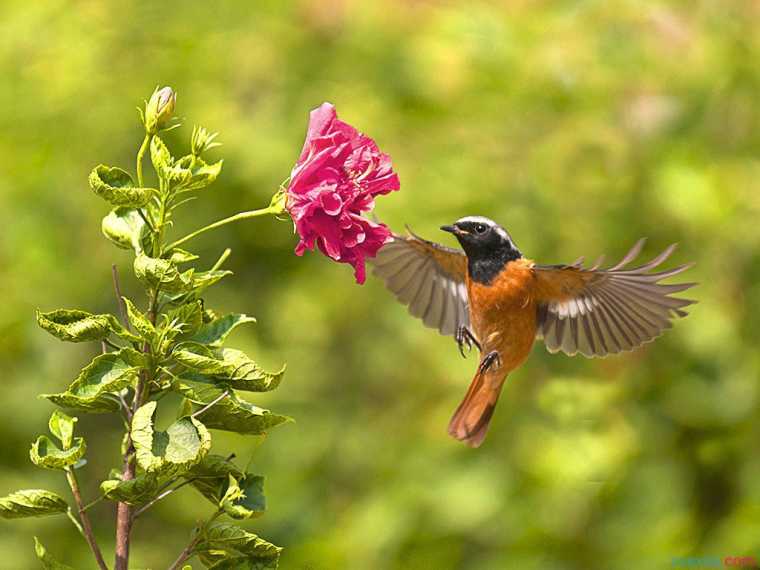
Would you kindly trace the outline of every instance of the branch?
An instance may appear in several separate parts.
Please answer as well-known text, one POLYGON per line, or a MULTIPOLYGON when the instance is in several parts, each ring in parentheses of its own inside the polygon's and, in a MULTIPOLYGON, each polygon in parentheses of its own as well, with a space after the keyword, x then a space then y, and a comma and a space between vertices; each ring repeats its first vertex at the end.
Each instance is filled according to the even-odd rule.
POLYGON ((222 514, 223 510, 220 509, 213 514, 207 521, 197 528, 197 533, 191 540, 175 561, 171 565, 167 570, 176 570, 181 567, 182 564, 192 556, 195 548, 202 538, 203 532, 207 526, 222 514))
MULTIPOLYGON (((130 545, 130 537, 133 520, 131 507, 126 503, 120 501, 117 505, 115 558, 114 570, 128 570, 128 565, 130 545)), ((135 469, 134 447, 132 443, 130 430, 127 429, 127 450, 124 456, 122 472, 122 481, 128 481, 135 478, 135 469)), ((132 415, 142 404, 144 389, 151 381, 148 370, 142 370, 138 378, 132 404, 132 415)), ((153 325, 156 321, 156 311, 159 288, 157 287, 154 291, 150 301, 148 316, 153 325)), ((143 345, 143 352, 147 353, 151 350, 147 342, 143 345)))
POLYGON ((95 557, 98 567, 102 570, 108 570, 102 554, 99 547, 96 542, 92 529, 89 518, 84 508, 78 483, 74 470, 70 467, 66 469, 66 474, 78 511, 83 533, 87 542, 95 557))
POLYGON ((196 478, 192 478, 186 480, 175 487, 167 489, 160 493, 154 498, 139 509, 133 514, 133 519, 139 517, 143 512, 147 510, 159 501, 180 489, 196 480, 196 478))

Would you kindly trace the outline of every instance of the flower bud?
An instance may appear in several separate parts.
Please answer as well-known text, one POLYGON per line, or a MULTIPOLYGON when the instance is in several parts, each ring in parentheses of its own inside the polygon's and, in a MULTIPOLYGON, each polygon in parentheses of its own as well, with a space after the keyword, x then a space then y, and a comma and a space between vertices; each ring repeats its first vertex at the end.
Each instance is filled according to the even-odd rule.
POLYGON ((176 93, 169 87, 167 86, 160 89, 156 89, 147 103, 145 109, 144 118, 146 131, 150 134, 156 134, 170 119, 174 111, 176 100, 176 93))

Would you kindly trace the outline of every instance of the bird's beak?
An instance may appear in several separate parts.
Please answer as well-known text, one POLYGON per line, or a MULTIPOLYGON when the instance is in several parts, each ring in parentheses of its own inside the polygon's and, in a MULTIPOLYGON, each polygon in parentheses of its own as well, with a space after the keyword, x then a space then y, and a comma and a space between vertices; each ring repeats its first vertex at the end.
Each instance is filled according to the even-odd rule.
POLYGON ((467 233, 467 232, 461 229, 454 225, 445 225, 440 227, 441 230, 451 233, 455 235, 463 235, 467 233))

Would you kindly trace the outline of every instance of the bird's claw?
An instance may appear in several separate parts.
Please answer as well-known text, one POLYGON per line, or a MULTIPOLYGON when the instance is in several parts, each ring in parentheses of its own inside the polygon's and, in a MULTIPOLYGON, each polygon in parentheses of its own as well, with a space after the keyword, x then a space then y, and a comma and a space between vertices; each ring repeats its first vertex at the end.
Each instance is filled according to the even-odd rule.
POLYGON ((482 374, 488 371, 494 364, 498 368, 502 366, 501 357, 497 351, 491 351, 483 357, 479 366, 478 372, 482 374))
POLYGON ((480 350, 480 345, 473 335, 466 326, 462 325, 457 328, 455 335, 455 339, 462 357, 466 358, 465 346, 470 353, 474 344, 480 350))

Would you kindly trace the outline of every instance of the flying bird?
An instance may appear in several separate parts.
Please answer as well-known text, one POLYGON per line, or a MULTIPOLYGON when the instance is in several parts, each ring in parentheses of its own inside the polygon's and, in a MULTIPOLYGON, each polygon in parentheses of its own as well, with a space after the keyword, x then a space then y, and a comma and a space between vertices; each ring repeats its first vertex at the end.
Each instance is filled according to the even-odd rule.
POLYGON ((407 236, 395 235, 378 253, 374 261, 374 272, 409 310, 411 314, 445 335, 453 335, 463 356, 474 345, 481 353, 478 367, 464 398, 451 419, 448 430, 450 435, 472 447, 479 447, 484 440, 496 404, 507 375, 526 361, 535 339, 541 339, 549 351, 589 357, 601 357, 635 349, 661 335, 664 330, 671 327, 673 319, 687 316, 685 308, 697 301, 671 296, 692 287, 697 283, 661 284, 662 280, 680 274, 694 265, 689 263, 665 271, 651 272, 671 255, 677 246, 672 245, 648 263, 634 268, 625 269, 641 252, 646 239, 639 240, 618 264, 602 269, 602 257, 592 267, 583 268, 583 257, 568 265, 541 265, 523 256, 508 232, 492 219, 470 215, 440 229, 455 236, 464 251, 452 249, 424 239, 410 232, 407 236))

